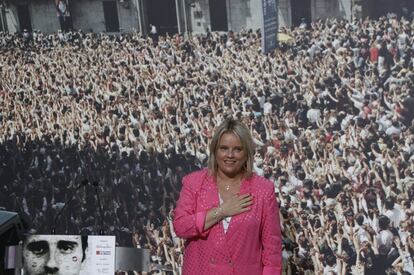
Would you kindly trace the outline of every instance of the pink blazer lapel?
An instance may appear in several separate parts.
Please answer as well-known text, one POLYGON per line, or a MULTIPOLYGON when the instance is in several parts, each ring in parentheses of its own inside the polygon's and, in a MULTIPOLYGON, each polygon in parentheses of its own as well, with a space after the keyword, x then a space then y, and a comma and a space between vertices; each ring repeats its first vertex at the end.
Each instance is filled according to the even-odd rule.
MULTIPOLYGON (((212 177, 208 176, 200 189, 198 196, 199 205, 196 210, 205 210, 210 209, 214 207, 219 207, 219 195, 217 186, 212 177)), ((210 236, 222 242, 226 241, 225 240, 225 235, 224 228, 222 222, 219 222, 211 232, 210 231, 210 236)))
POLYGON ((198 200, 200 205, 197 210, 207 210, 218 206, 219 204, 218 190, 217 187, 210 176, 207 176, 204 180, 204 181, 198 193, 198 200))

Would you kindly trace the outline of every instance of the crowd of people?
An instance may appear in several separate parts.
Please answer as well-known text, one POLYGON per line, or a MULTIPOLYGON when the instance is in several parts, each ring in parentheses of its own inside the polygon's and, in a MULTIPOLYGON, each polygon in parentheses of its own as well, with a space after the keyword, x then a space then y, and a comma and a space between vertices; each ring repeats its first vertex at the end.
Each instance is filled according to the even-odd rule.
POLYGON ((176 237, 172 226, 171 215, 181 187, 181 179, 186 174, 207 165, 207 148, 214 128, 227 116, 239 118, 249 126, 256 146, 255 172, 274 181, 282 222, 284 273, 292 274, 414 274, 414 124, 414 21, 389 15, 376 20, 367 19, 349 22, 337 19, 317 20, 305 28, 281 28, 294 39, 267 56, 261 53, 260 32, 250 30, 220 34, 159 36, 157 42, 136 32, 111 36, 103 33, 63 32, 48 35, 35 30, 31 35, 0 33, 0 42, 0 206, 19 213, 32 233, 47 233, 54 228, 60 234, 95 233, 115 234, 119 245, 150 249, 154 274, 180 274, 184 241, 176 237), (96 201, 96 192, 100 193, 103 209, 101 216, 96 201))

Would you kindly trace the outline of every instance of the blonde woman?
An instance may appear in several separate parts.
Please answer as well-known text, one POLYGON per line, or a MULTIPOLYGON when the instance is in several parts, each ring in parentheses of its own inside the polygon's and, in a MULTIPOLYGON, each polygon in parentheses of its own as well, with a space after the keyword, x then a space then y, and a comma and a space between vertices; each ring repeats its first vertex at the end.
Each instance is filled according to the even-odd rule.
POLYGON ((210 145, 209 168, 192 173, 183 178, 183 186, 174 213, 173 223, 176 234, 187 240, 184 255, 183 274, 214 275, 224 274, 251 275, 257 274, 264 275, 274 275, 281 274, 282 265, 281 248, 281 235, 278 206, 275 195, 273 183, 253 173, 253 167, 254 151, 252 138, 248 129, 241 121, 231 119, 227 119, 217 128, 210 145))

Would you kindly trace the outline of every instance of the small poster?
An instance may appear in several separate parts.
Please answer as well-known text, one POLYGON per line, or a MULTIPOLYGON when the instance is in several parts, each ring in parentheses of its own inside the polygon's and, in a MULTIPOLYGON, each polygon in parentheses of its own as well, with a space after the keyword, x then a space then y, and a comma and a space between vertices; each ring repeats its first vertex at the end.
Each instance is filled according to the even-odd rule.
POLYGON ((113 275, 115 264, 115 236, 91 236, 69 235, 27 235, 23 245, 23 275, 30 275, 53 274, 68 275, 113 275))
POLYGON ((83 274, 112 275, 115 273, 115 236, 89 236, 88 245, 91 249, 89 251, 90 259, 91 259, 86 267, 88 268, 85 273, 80 273, 83 274))

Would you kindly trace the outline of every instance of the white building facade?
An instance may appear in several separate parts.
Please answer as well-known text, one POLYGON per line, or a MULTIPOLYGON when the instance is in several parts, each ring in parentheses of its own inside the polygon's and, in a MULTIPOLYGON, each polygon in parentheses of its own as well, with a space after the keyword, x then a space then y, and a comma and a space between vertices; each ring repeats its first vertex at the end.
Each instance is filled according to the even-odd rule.
MULTIPOLYGON (((43 32, 50 33, 55 32, 59 29, 71 29, 98 32, 108 32, 137 31, 148 34, 150 24, 155 25, 159 33, 202 33, 207 30, 214 31, 240 31, 244 29, 259 29, 262 23, 261 0, 0 0, 0 31, 19 32, 25 29, 32 30, 37 29, 43 32), (62 17, 59 7, 67 10, 67 17, 62 17)), ((291 26, 298 25, 303 21, 309 22, 318 18, 324 19, 330 17, 342 18, 350 20, 366 16, 374 17, 383 14, 397 7, 400 11, 407 5, 410 12, 413 8, 414 0, 395 0, 389 7, 378 2, 390 2, 386 0, 277 0, 278 6, 279 26, 291 26)))

